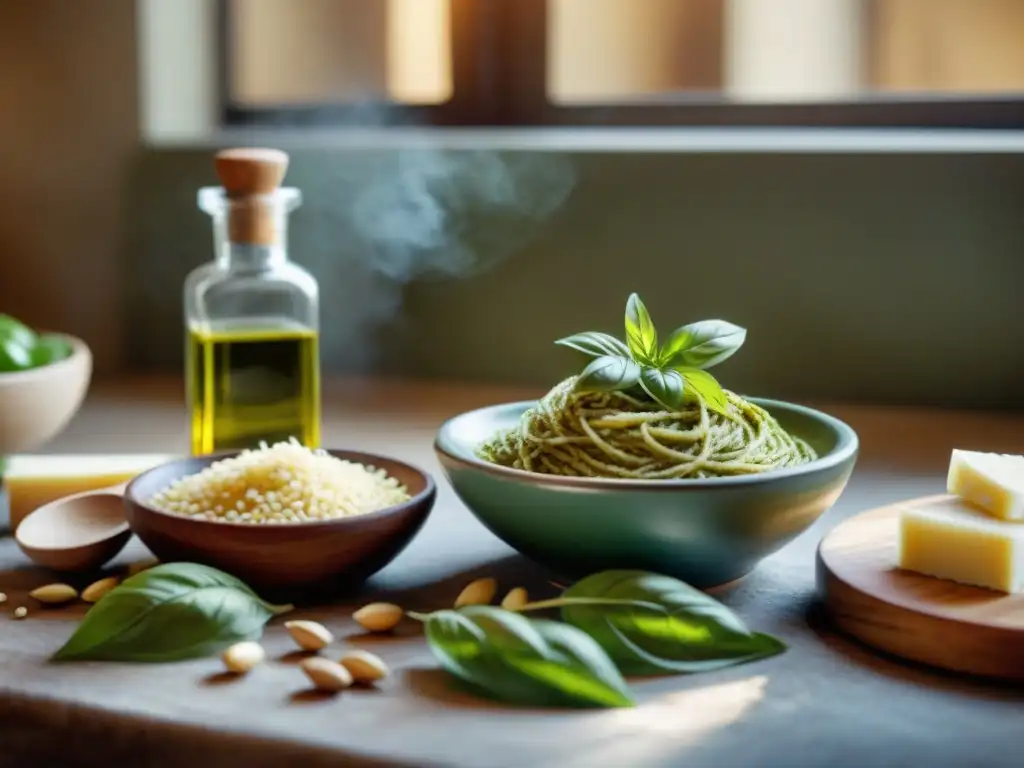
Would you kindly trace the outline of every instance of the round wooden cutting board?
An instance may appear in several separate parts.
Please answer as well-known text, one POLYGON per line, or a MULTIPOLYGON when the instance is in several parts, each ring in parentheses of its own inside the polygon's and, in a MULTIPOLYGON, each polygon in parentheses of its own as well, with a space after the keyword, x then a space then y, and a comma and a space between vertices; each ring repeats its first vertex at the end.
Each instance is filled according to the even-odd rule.
POLYGON ((820 542, 817 559, 817 587, 827 612, 838 629, 880 650, 908 659, 954 671, 1024 683, 1024 594, 1010 595, 908 572, 897 568, 898 520, 900 509, 949 497, 942 495, 922 498, 865 512, 842 522, 820 542))

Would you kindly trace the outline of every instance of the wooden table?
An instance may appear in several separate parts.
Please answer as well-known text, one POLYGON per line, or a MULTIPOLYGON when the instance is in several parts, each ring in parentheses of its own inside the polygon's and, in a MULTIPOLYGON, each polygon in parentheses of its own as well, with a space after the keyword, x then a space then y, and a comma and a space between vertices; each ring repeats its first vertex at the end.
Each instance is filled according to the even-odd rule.
MULTIPOLYGON (((436 512, 415 542, 350 604, 305 608, 300 613, 325 622, 345 643, 372 649, 388 662, 395 674, 379 691, 350 691, 330 700, 309 694, 282 627, 269 627, 265 640, 272 662, 243 680, 226 680, 216 659, 161 665, 98 664, 50 665, 45 659, 70 633, 81 609, 36 610, 23 622, 0 618, 0 766, 131 766, 436 765, 469 766, 800 766, 835 765, 1018 766, 1023 692, 992 684, 956 678, 882 658, 834 634, 815 612, 813 549, 823 532, 845 516, 882 503, 940 490, 952 446, 1024 453, 1024 416, 825 406, 859 431, 863 448, 857 471, 841 501, 814 528, 765 562, 755 573, 722 597, 754 626, 782 637, 791 648, 781 657, 716 673, 659 679, 636 685, 641 704, 632 710, 543 712, 494 706, 452 691, 413 627, 387 639, 361 637, 349 617, 354 606, 380 595, 421 609, 448 605, 463 585, 480 574, 496 574, 505 588, 523 584, 542 594, 547 576, 490 535, 455 498, 442 479, 436 512)), ((477 387, 356 381, 335 383, 325 389, 325 444, 387 451, 441 474, 431 450, 432 435, 444 417, 483 404, 539 394, 477 387)), ((86 408, 50 451, 176 451, 187 445, 178 387, 174 381, 142 380, 95 387, 86 408)), ((26 591, 51 579, 50 573, 29 566, 10 539, 0 540, 0 590, 10 595, 5 612, 23 600, 26 591)), ((115 565, 146 556, 134 541, 115 565)))

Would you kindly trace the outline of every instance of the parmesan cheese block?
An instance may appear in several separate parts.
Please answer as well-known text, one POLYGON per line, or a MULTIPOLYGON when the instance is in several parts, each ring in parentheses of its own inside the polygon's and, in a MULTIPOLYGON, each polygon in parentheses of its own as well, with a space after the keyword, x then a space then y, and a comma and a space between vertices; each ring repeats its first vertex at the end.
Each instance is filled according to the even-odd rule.
POLYGON ((142 472, 177 457, 160 454, 107 455, 15 455, 8 458, 2 481, 9 497, 11 530, 16 530, 21 521, 30 513, 42 505, 74 493, 98 489, 127 482, 142 472))
POLYGON ((958 496, 990 515, 999 519, 1024 522, 1024 456, 953 450, 949 467, 947 482, 947 492, 958 496))
POLYGON ((1007 593, 1024 593, 1024 525, 994 519, 954 496, 926 505, 906 508, 901 512, 899 527, 898 566, 904 569, 930 576, 1007 593))

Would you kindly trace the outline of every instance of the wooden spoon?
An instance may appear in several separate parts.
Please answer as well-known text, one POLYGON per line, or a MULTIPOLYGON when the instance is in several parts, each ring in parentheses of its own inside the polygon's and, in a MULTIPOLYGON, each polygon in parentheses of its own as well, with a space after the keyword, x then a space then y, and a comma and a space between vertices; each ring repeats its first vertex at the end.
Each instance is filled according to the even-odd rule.
POLYGON ((132 537, 124 512, 123 496, 128 483, 113 486, 74 494, 43 505, 25 517, 16 530, 15 537, 20 548, 34 563, 59 571, 95 571, 118 554, 132 537))

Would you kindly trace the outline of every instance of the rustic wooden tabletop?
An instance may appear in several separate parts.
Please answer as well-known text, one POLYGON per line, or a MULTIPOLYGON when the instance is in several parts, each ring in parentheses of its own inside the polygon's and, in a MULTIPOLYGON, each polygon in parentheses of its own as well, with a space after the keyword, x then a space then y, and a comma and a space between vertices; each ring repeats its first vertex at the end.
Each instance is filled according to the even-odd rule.
MULTIPOLYGON (((24 602, 27 591, 53 578, 27 562, 11 539, 0 539, 0 590, 9 596, 0 625, 0 766, 124 766, 278 765, 643 766, 1020 765, 1017 743, 1024 692, 996 684, 959 678, 884 658, 835 634, 819 616, 814 597, 814 550, 823 532, 850 514, 891 501, 941 491, 951 447, 1024 453, 1024 415, 824 406, 858 430, 863 446, 857 469, 842 499, 814 527, 720 597, 758 628, 785 639, 789 652, 772 659, 715 673, 652 680, 635 685, 640 703, 635 709, 592 712, 515 709, 489 704, 451 689, 413 625, 390 637, 367 637, 349 617, 354 607, 379 596, 424 609, 448 605, 465 583, 480 575, 496 575, 504 588, 522 584, 544 595, 548 574, 523 559, 487 532, 458 501, 443 480, 430 444, 443 418, 468 408, 540 393, 440 384, 353 381, 333 383, 325 389, 325 445, 385 452, 423 465, 441 480, 436 512, 415 541, 360 594, 331 605, 303 606, 297 613, 324 622, 347 645, 372 649, 394 670, 379 690, 352 690, 331 698, 311 694, 280 623, 269 626, 265 640, 271 662, 241 680, 224 677, 217 658, 160 665, 81 663, 56 666, 46 659, 70 634, 82 608, 35 610, 23 621, 9 620, 10 609, 24 602)), ((95 387, 84 410, 48 451, 184 451, 188 442, 176 383, 151 379, 95 387)), ((133 541, 110 569, 147 557, 144 547, 133 541)))

